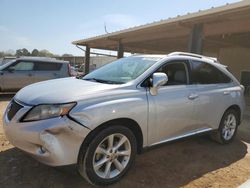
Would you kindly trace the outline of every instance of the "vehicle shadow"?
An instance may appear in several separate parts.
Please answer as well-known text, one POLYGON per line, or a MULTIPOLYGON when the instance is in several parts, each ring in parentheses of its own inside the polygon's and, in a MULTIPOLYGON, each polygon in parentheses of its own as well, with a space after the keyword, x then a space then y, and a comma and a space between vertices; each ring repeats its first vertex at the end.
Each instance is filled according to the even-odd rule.
MULTIPOLYGON (((247 145, 238 138, 232 143, 228 145, 221 145, 211 141, 205 136, 199 136, 164 145, 145 152, 141 155, 137 156, 136 162, 127 175, 121 181, 110 187, 171 187, 171 188, 183 186, 207 173, 227 166, 243 158, 247 153, 247 145)), ((0 165, 1 169, 0 173, 0 184, 2 188, 7 187, 47 187, 93 187, 84 180, 77 174, 75 166, 61 167, 54 168, 41 164, 15 148, 0 152, 0 165)))

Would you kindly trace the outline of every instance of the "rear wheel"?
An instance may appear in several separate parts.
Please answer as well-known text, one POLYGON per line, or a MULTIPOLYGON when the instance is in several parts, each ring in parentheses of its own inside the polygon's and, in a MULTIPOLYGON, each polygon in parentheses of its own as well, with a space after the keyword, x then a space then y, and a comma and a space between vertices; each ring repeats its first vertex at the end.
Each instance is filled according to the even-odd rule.
POLYGON ((239 120, 238 113, 233 109, 228 109, 224 114, 220 123, 219 130, 218 128, 217 132, 212 135, 212 139, 213 139, 218 142, 222 144, 226 144, 232 142, 237 132, 237 129, 239 124, 239 120))
POLYGON ((97 185, 108 185, 114 183, 123 177, 128 170, 135 158, 136 154, 136 139, 134 135, 131 130, 125 127, 121 126, 113 126, 105 129, 98 133, 91 143, 89 145, 86 152, 82 151, 81 150, 79 154, 78 167, 80 174, 88 181, 92 184, 97 185))

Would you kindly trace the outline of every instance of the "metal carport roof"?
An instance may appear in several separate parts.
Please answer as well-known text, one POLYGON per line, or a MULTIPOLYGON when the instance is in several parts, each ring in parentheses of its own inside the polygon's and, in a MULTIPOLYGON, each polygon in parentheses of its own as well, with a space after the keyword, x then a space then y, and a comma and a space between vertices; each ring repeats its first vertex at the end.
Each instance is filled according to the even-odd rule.
POLYGON ((71 42, 76 45, 87 46, 91 48, 111 50, 117 50, 121 43, 124 51, 135 53, 166 53, 172 51, 188 51, 192 34, 194 34, 194 27, 198 25, 202 25, 202 32, 195 37, 200 37, 203 42, 202 48, 206 51, 211 52, 216 52, 220 47, 235 46, 241 46, 250 48, 250 0, 240 1, 240 2, 227 5, 198 12, 175 17, 164 20, 119 31, 107 34, 85 39, 75 41, 71 42))

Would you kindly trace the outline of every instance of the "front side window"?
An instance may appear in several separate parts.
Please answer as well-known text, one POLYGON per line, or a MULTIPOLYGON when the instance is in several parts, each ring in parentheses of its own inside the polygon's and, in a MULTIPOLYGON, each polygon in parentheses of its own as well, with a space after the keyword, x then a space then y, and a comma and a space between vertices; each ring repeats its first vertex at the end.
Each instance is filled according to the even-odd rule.
POLYGON ((232 80, 229 77, 215 67, 207 63, 203 62, 196 61, 192 61, 192 69, 191 73, 192 81, 193 84, 213 84, 224 83, 228 83, 232 80))
POLYGON ((96 70, 90 73, 83 77, 83 80, 91 80, 104 83, 113 84, 121 84, 126 83, 135 79, 145 72, 145 71, 160 59, 159 57, 139 57, 131 56, 131 57, 119 59, 96 70))
POLYGON ((188 82, 188 76, 185 62, 179 61, 175 61, 173 62, 169 62, 161 67, 161 68, 156 71, 157 72, 161 72, 166 73, 168 77, 168 82, 164 85, 186 85, 188 82))
POLYGON ((27 62, 21 61, 23 62, 19 62, 14 66, 14 70, 17 71, 28 71, 33 70, 34 64, 33 62, 27 62))

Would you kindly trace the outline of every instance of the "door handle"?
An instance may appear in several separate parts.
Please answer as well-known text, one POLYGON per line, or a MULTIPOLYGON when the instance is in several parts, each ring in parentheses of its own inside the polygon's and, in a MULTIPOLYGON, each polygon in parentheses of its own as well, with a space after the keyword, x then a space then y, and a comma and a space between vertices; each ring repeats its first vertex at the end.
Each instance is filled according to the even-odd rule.
POLYGON ((27 75, 30 77, 33 75, 30 73, 27 75))
POLYGON ((193 100, 199 97, 198 94, 190 94, 188 97, 188 99, 193 100))

